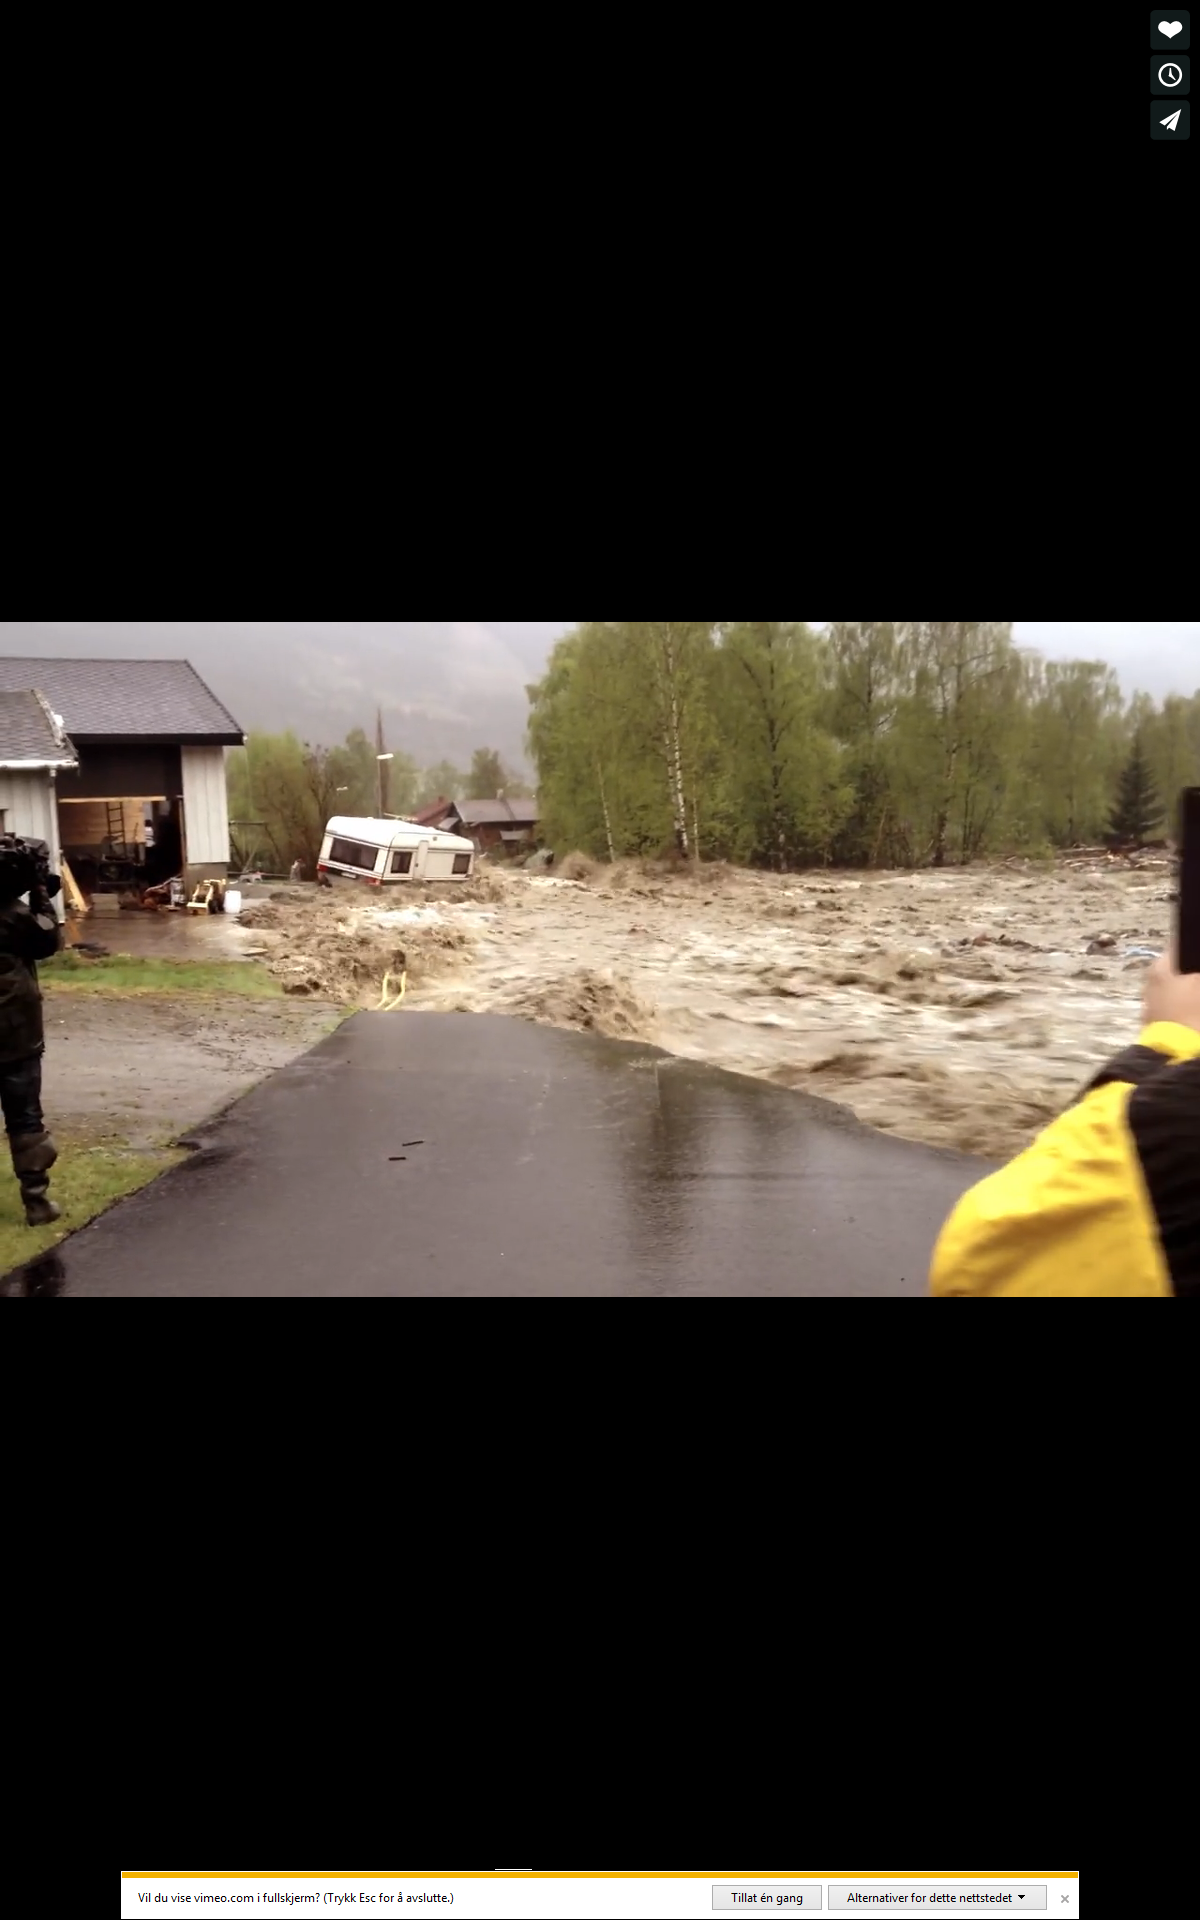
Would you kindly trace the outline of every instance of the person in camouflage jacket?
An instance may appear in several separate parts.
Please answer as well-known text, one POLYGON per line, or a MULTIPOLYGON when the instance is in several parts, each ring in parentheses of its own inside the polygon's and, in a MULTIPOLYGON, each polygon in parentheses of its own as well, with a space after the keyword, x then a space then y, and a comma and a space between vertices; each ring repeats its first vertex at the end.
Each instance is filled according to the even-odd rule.
POLYGON ((0 1097, 14 1170, 21 1189, 27 1224, 43 1227, 60 1217, 60 1209, 48 1198, 49 1174, 58 1154, 46 1129, 40 1100, 44 1035, 42 1001, 36 964, 58 952, 61 935, 52 897, 59 884, 49 873, 43 845, 0 836, 0 1097))

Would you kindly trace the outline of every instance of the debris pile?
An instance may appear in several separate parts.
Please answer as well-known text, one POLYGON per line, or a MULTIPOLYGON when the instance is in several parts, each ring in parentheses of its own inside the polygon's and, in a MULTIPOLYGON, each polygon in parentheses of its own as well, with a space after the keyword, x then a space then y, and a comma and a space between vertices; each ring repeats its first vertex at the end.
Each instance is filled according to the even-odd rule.
POLYGON ((385 976, 392 972, 398 977, 407 970, 406 950, 377 938, 365 939, 344 929, 312 939, 299 948, 290 945, 268 953, 263 964, 280 981, 286 994, 367 1006, 379 1003, 385 976))
POLYGON ((434 909, 414 915, 411 922, 387 924, 388 916, 359 905, 349 906, 344 894, 312 891, 273 895, 269 901, 252 903, 243 910, 240 922, 262 936, 261 962, 291 996, 327 999, 364 1008, 379 1006, 385 975, 397 980, 407 972, 410 984, 426 982, 455 969, 471 945, 470 934, 444 920, 434 909))
POLYGON ((242 926, 257 930, 278 928, 284 924, 284 917, 278 908, 263 902, 254 902, 242 909, 240 920, 242 926))
POLYGON ((1056 856, 1059 870, 1099 872, 1139 871, 1143 869, 1171 871, 1177 863, 1177 856, 1169 844, 1164 842, 1142 848, 1113 849, 1102 847, 1076 847, 1064 850, 1056 856))

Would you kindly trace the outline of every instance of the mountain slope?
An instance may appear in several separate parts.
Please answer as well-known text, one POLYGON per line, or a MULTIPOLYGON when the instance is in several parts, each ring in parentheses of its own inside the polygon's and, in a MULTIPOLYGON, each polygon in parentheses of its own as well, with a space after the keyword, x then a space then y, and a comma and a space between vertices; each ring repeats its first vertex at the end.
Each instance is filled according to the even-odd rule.
POLYGON ((568 623, 260 622, 68 623, 0 622, 0 651, 14 654, 119 657, 187 657, 245 729, 294 727, 305 738, 331 744, 357 724, 373 732, 376 707, 383 706, 389 744, 428 764, 444 757, 466 765, 475 746, 495 745, 508 759, 523 762, 527 702, 523 688, 540 675, 553 640, 568 623))

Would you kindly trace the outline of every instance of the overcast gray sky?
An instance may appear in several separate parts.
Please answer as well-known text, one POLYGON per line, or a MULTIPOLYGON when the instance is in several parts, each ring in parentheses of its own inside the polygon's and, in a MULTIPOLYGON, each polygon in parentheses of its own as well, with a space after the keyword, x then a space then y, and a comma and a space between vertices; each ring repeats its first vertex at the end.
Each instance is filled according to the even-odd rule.
POLYGON ((1126 694, 1142 689, 1160 698, 1170 691, 1190 695, 1200 689, 1200 623, 1017 623, 1013 626, 1018 646, 1036 649, 1051 658, 1102 659, 1117 670, 1126 694))
POLYGON ((1052 657, 1104 659, 1117 669, 1126 692, 1145 690, 1158 697, 1171 692, 1190 695, 1200 689, 1200 623, 1016 623, 1016 637, 1020 645, 1033 647, 1052 657))
MULTIPOLYGON (((376 704, 383 703, 390 744, 402 745, 426 764, 445 756, 464 764, 475 745, 493 745, 512 758, 521 758, 526 714, 525 685, 539 677, 554 641, 573 623, 404 623, 246 622, 65 623, 0 621, 0 651, 9 654, 189 658, 244 728, 293 726, 312 739, 332 741, 357 724, 372 726, 376 704)), ((1127 694, 1140 687, 1158 697, 1172 691, 1190 694, 1200 688, 1200 623, 1015 623, 1018 642, 1057 657, 1102 658, 1116 668, 1127 694)))

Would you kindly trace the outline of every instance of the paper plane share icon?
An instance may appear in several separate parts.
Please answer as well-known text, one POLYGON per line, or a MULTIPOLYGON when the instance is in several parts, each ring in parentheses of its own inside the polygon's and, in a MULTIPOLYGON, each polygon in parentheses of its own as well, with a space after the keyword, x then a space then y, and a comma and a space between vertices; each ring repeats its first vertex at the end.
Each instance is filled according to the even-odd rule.
POLYGON ((1180 117, 1181 109, 1176 109, 1173 113, 1160 121, 1160 125, 1172 130, 1176 129, 1180 117))

